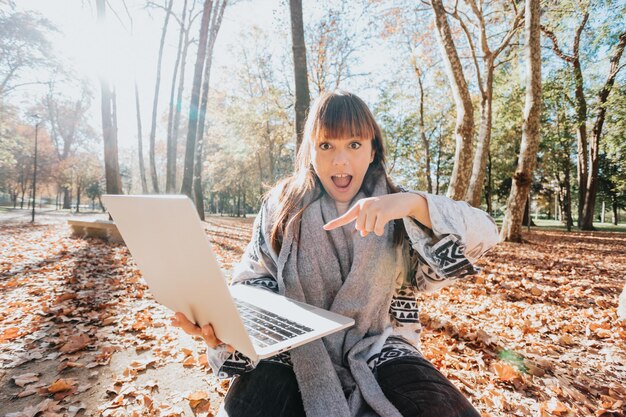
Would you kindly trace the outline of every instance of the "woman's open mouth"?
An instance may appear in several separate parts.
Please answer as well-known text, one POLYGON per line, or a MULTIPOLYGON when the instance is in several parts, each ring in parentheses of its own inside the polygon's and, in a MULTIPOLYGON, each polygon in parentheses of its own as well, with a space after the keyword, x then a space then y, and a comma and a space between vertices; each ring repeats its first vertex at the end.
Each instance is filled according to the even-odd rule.
POLYGON ((339 174, 331 176, 332 181, 336 188, 340 191, 346 191, 349 187, 351 183, 352 179, 352 176, 348 174, 339 174))

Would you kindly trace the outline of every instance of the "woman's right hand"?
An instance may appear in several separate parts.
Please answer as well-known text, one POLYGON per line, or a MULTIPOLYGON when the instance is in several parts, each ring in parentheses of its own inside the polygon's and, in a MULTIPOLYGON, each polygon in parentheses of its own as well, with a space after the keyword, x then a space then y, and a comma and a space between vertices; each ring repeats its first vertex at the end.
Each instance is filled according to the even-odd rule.
MULTIPOLYGON (((170 319, 173 326, 181 328, 184 332, 192 336, 201 336, 210 348, 214 349, 223 344, 223 342, 217 338, 211 324, 207 324, 201 327, 198 326, 192 322, 181 312, 176 312, 174 316, 170 319)), ((234 348, 230 345, 226 345, 228 351, 233 353, 234 348)))

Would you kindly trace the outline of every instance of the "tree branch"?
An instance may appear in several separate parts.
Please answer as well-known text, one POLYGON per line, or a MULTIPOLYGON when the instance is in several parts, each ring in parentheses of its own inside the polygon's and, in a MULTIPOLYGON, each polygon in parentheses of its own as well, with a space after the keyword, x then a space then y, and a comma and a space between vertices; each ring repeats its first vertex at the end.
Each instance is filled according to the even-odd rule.
POLYGON ((558 46, 558 41, 555 34, 545 26, 541 25, 541 29, 544 33, 552 42, 553 46, 552 48, 556 55, 567 62, 572 63, 575 59, 573 56, 565 54, 558 46))
POLYGON ((476 54, 475 47, 471 38, 471 35, 465 23, 461 18, 458 13, 456 6, 453 12, 447 12, 458 21, 462 29, 466 36, 468 43, 470 47, 471 57, 475 67, 478 83, 479 88, 482 95, 486 94, 485 93, 483 85, 480 67, 477 59, 476 54))
POLYGON ((588 11, 585 11, 585 13, 581 22, 578 28, 577 29, 574 40, 573 49, 573 54, 574 58, 579 56, 580 44, 580 40, 582 32, 588 20, 589 16, 589 15, 588 11))

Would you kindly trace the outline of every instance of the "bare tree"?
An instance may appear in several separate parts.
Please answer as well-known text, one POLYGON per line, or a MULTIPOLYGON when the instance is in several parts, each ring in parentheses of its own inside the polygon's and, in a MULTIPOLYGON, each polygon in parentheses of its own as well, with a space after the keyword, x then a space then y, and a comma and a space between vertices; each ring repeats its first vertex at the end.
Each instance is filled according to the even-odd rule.
POLYGON ((150 170, 152 185, 155 193, 159 193, 159 189, 158 178, 156 169, 155 154, 156 126, 158 102, 160 87, 162 60, 165 39, 173 2, 173 0, 170 0, 167 7, 161 36, 157 64, 155 87, 152 111, 151 126, 149 140, 150 151, 149 149, 150 170))
POLYGON ((339 2, 338 8, 335 4, 328 6, 325 14, 317 21, 308 22, 306 34, 308 75, 313 86, 319 94, 327 90, 334 90, 341 87, 341 83, 348 79, 361 75, 352 71, 358 62, 357 51, 366 45, 370 35, 367 29, 370 25, 368 21, 370 2, 364 2, 359 5, 363 7, 356 7, 359 3, 349 5, 345 2, 339 2))
POLYGON ((137 83, 136 79, 134 85, 135 91, 136 109, 136 113, 138 137, 138 155, 139 167, 142 190, 144 194, 148 193, 148 189, 146 176, 145 169, 143 153, 142 132, 142 128, 140 107, 140 103, 137 83))
POLYGON ((455 130, 456 148, 454 165, 447 194, 452 199, 460 200, 465 197, 470 177, 472 165, 472 142, 474 130, 474 122, 473 117, 474 111, 467 83, 452 35, 442 0, 431 0, 431 6, 434 13, 438 39, 440 44, 443 59, 455 101, 457 114, 455 130))
POLYGON ((192 23, 199 14, 194 14, 195 0, 193 1, 189 16, 188 22, 185 21, 187 12, 187 0, 185 0, 183 6, 182 14, 180 20, 175 17, 178 21, 180 27, 176 61, 175 62, 171 85, 168 120, 167 135, 166 180, 166 192, 173 193, 176 187, 177 155, 178 132, 179 128, 182 102, 182 96, 184 89, 184 81, 187 52, 190 44, 189 35, 192 23))
POLYGON ((511 2, 512 14, 508 27, 503 37, 493 50, 489 44, 488 25, 488 18, 495 18, 496 24, 502 25, 502 16, 494 10, 485 9, 486 4, 481 1, 471 0, 466 0, 475 19, 469 19, 466 14, 461 14, 456 6, 451 14, 459 23, 467 39, 470 50, 472 61, 474 65, 481 98, 480 105, 480 121, 478 139, 474 157, 471 176, 466 194, 464 199, 473 206, 478 207, 480 204, 485 175, 491 136, 492 118, 493 84, 497 58, 509 44, 512 38, 521 24, 523 17, 524 9, 517 10, 515 3, 511 2), (480 56, 478 53, 467 23, 478 28, 479 34, 480 56), (478 59, 479 55, 482 59, 482 72, 478 59))
POLYGON ((189 122, 187 136, 183 182, 181 192, 186 194, 190 197, 194 198, 199 215, 204 219, 204 209, 202 191, 201 174, 203 158, 202 153, 202 145, 211 69, 214 44, 221 25, 225 8, 229 0, 214 1, 206 0, 204 4, 196 62, 194 70, 194 79, 189 114, 189 122), (202 89, 202 99, 200 99, 201 87, 202 89))
POLYGON ((202 181, 203 155, 204 129, 208 102, 209 88, 214 46, 222 21, 225 8, 227 4, 227 0, 216 0, 214 4, 215 8, 212 14, 209 31, 206 59, 204 68, 201 103, 198 124, 198 130, 196 142, 196 160, 194 166, 194 176, 193 180, 194 198, 199 216, 204 221, 204 205, 202 181))
MULTIPOLYGON (((118 157, 117 130, 117 123, 115 111, 116 107, 115 100, 115 94, 109 83, 103 76, 100 77, 101 97, 101 109, 104 149, 106 192, 109 194, 122 194, 122 189, 118 157)), ((106 0, 96 0, 97 12, 99 22, 103 22, 105 18, 106 8, 106 0)), ((104 50, 100 53, 105 54, 104 50)))
POLYGON ((302 142, 302 138, 306 116, 310 100, 307 71, 306 48, 304 38, 304 31, 302 11, 302 0, 289 0, 290 8, 292 43, 294 66, 295 90, 295 111, 296 121, 295 125, 296 133, 296 154, 302 142))
POLYGON ((526 43, 524 47, 526 58, 526 92, 521 145, 517 168, 513 176, 513 183, 507 203, 506 213, 500 233, 501 239, 507 241, 522 242, 522 222, 536 161, 540 137, 541 95, 541 89, 540 4, 540 0, 526 0, 525 9, 525 25, 526 43))
POLYGON ((421 139, 425 154, 425 161, 424 168, 428 194, 433 192, 430 167, 431 163, 430 148, 430 142, 425 130, 424 111, 424 106, 425 96, 423 82, 423 73, 417 62, 415 56, 411 56, 411 60, 418 83, 419 91, 419 117, 420 139, 421 139))
POLYGON ((204 3, 200 29, 199 40, 195 64, 191 98, 189 109, 188 126, 184 165, 183 178, 181 192, 192 198, 193 170, 196 146, 196 139, 198 123, 198 112, 200 100, 203 70, 207 51, 209 26, 213 3, 211 0, 205 0, 204 3))

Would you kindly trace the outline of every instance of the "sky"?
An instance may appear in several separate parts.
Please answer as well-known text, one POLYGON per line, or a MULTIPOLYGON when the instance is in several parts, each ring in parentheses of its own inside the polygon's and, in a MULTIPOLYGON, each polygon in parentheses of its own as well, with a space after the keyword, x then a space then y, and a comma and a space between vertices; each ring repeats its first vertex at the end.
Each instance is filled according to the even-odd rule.
MULTIPOLYGON (((151 15, 142 9, 146 0, 126 0, 133 18, 132 25, 119 0, 108 1, 117 10, 118 18, 107 10, 107 35, 110 59, 104 63, 101 58, 94 0, 18 0, 17 9, 37 11, 51 21, 60 30, 52 38, 56 56, 67 62, 77 75, 87 78, 92 86, 94 97, 90 113, 91 125, 99 132, 101 124, 100 115, 98 74, 104 71, 116 86, 118 111, 118 141, 121 149, 136 147, 137 135, 134 89, 134 80, 137 79, 140 96, 144 142, 148 142, 155 83, 156 63, 164 13, 159 10, 152 10, 151 15)), ((237 64, 233 51, 241 33, 254 25, 273 34, 274 46, 290 48, 289 25, 288 2, 284 0, 245 0, 227 6, 215 47, 214 62, 211 77, 211 86, 226 82, 237 64)), ((168 104, 179 29, 170 21, 163 60, 158 112, 162 115, 168 104)), ((379 66, 386 53, 380 49, 374 52, 364 51, 361 67, 357 71, 366 73, 379 66)), ((23 107, 45 94, 44 87, 34 87, 30 89, 23 89, 18 95, 23 107)), ((194 47, 193 56, 187 58, 186 93, 191 87, 196 52, 194 47)), ((360 92, 364 99, 371 102, 376 89, 360 92)), ((174 8, 182 9, 182 0, 174 0, 174 8)), ((305 1, 305 21, 308 7, 312 2, 305 1)))

